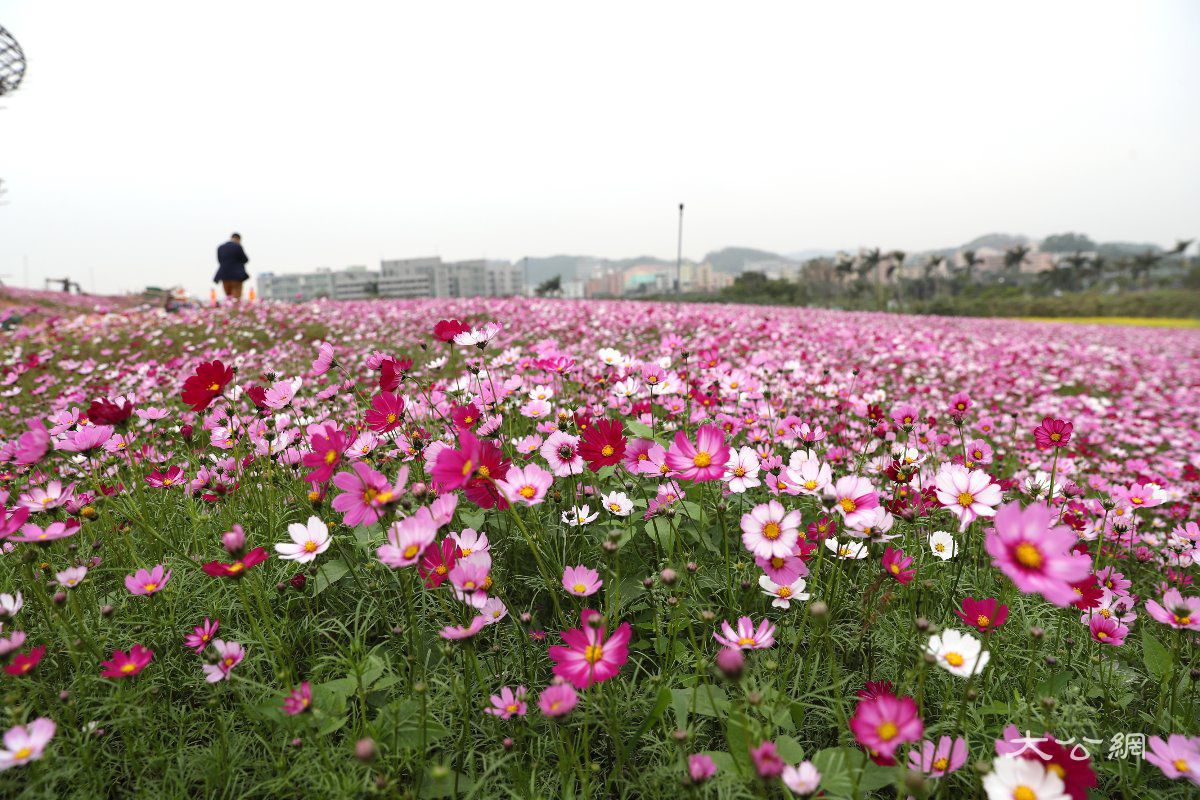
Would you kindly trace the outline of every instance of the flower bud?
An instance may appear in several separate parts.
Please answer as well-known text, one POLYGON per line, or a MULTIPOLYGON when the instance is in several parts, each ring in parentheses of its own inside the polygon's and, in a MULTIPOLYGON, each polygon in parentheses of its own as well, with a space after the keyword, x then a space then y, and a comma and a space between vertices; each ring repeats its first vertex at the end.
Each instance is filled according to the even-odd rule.
POLYGON ((673 585, 677 579, 677 574, 670 568, 665 568, 660 573, 660 578, 663 584, 669 586, 673 585))
POLYGON ((234 524, 231 530, 222 535, 222 544, 226 551, 235 557, 241 556, 245 548, 246 540, 244 531, 240 525, 234 524))
POLYGON ((739 678, 744 668, 745 659, 741 650, 737 648, 724 647, 717 655, 715 659, 715 663, 720 670, 728 679, 733 680, 739 678))
POLYGON ((355 756, 359 761, 368 762, 373 760, 377 753, 377 748, 373 739, 368 737, 358 740, 355 746, 355 756))
POLYGON ((810 604, 808 609, 809 613, 813 618, 820 619, 827 616, 829 609, 827 604, 822 601, 817 601, 810 604))

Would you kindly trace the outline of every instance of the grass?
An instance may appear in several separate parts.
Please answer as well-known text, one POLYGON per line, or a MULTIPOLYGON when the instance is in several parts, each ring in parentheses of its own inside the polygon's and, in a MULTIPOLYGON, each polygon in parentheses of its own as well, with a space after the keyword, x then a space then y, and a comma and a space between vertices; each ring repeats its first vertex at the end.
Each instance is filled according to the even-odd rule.
POLYGON ((1200 319, 1193 318, 1149 317, 1019 317, 1023 321, 1126 326, 1188 329, 1193 328, 1200 328, 1200 319))

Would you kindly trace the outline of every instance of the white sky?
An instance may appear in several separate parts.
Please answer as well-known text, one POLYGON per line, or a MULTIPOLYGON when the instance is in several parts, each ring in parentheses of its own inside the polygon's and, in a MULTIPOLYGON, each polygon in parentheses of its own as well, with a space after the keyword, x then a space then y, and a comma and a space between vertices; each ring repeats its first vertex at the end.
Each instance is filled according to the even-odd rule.
POLYGON ((0 210, 0 274, 31 282, 66 274, 102 292, 178 283, 206 292, 218 243, 239 229, 255 270, 291 271, 432 254, 453 258, 571 254, 674 256, 677 202, 686 202, 685 257, 732 244, 780 251, 865 245, 912 250, 953 245, 990 230, 1043 235, 1074 229, 1103 240, 1172 241, 1200 234, 1200 2, 722 2, 295 2, 165 2, 0 0, 0 22, 22 42, 30 64, 24 87, 0 103, 0 173, 9 191, 0 210))

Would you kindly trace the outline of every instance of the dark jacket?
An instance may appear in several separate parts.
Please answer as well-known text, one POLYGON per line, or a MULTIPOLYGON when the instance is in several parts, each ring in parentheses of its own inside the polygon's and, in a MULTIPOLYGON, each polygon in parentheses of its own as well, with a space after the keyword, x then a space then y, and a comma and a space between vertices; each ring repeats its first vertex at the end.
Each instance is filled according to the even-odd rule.
POLYGON ((225 280, 243 281, 248 280, 249 276, 244 266, 249 260, 240 243, 230 240, 221 245, 217 249, 217 258, 219 267, 213 278, 214 282, 225 280))

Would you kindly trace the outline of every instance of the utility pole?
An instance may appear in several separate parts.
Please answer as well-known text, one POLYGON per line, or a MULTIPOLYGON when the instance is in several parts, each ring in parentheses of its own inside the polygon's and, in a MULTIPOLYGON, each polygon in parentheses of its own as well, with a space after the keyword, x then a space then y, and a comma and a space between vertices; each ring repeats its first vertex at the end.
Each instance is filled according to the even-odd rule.
POLYGON ((531 296, 528 278, 528 258, 527 256, 522 259, 523 269, 523 281, 522 296, 526 297, 531 296))
POLYGON ((681 295, 682 291, 681 273, 682 255, 682 240, 683 224, 684 204, 680 202, 679 207, 678 238, 677 249, 676 293, 681 295))

